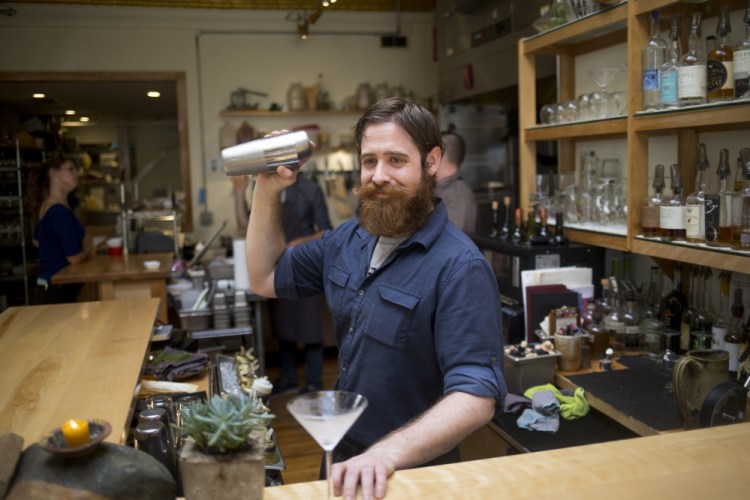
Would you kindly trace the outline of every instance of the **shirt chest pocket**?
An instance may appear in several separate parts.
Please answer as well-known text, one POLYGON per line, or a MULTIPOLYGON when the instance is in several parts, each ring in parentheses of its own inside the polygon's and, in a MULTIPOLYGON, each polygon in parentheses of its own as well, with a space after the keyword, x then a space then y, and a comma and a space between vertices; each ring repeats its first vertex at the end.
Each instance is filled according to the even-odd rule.
POLYGON ((341 317, 344 313, 344 299, 346 295, 347 285, 350 278, 350 273, 340 268, 334 266, 328 271, 327 278, 328 283, 326 289, 328 305, 334 315, 341 317))
POLYGON ((393 348, 400 350, 404 348, 408 332, 414 315, 415 309, 420 299, 418 295, 382 285, 377 287, 377 296, 370 312, 365 331, 368 336, 377 341, 393 348))

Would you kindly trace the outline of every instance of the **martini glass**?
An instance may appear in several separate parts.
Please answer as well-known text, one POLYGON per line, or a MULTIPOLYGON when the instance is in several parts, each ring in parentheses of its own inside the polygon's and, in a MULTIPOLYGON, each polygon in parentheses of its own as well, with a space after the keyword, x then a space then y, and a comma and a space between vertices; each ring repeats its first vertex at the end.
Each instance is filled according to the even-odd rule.
POLYGON ((607 91, 607 88, 621 70, 623 68, 617 67, 605 67, 591 70, 587 72, 590 78, 592 78, 600 90, 593 100, 602 101, 595 106, 595 112, 596 116, 591 117, 597 119, 607 118, 609 115, 610 95, 607 91))
POLYGON ((326 461, 326 471, 328 494, 328 499, 332 499, 332 479, 331 475, 332 459, 332 451, 346 433, 359 417, 366 407, 368 403, 364 396, 346 391, 317 391, 296 397, 287 403, 287 409, 324 450, 326 461))

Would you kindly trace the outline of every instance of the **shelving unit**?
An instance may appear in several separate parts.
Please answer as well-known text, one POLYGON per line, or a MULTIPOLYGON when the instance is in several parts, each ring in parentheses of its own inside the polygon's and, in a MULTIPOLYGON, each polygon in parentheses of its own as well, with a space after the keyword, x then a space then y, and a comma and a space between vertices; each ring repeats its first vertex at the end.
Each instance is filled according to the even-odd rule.
MULTIPOLYGON (((641 112, 641 49, 649 38, 649 12, 659 8, 663 19, 668 19, 671 12, 680 11, 686 14, 709 3, 717 13, 719 1, 698 2, 671 0, 630 0, 607 8, 595 14, 519 42, 520 160, 520 200, 528 200, 535 189, 536 161, 536 141, 557 140, 559 145, 558 173, 575 172, 575 142, 581 140, 616 138, 627 138, 627 178, 628 200, 627 235, 609 234, 566 226, 566 234, 572 241, 731 271, 746 273, 750 262, 750 253, 677 242, 668 243, 639 236, 640 224, 639 205, 647 193, 649 138, 660 135, 676 135, 678 144, 677 162, 681 167, 686 192, 693 190, 696 141, 699 133, 750 128, 750 101, 734 101, 661 111, 641 112), (537 55, 558 55, 558 101, 575 98, 574 64, 576 55, 627 42, 628 84, 628 113, 626 117, 558 125, 538 125, 536 113, 537 107, 535 86, 536 76, 535 60, 537 55)), ((730 0, 732 10, 745 9, 745 2, 730 0)))

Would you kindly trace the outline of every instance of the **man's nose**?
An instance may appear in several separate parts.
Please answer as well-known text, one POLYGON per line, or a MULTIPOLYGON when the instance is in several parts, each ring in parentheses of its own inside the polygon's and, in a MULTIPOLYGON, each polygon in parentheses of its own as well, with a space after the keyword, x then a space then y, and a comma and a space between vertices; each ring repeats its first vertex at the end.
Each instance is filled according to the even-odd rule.
POLYGON ((379 185, 383 184, 388 182, 390 178, 387 172, 387 166, 383 161, 378 161, 373 174, 372 178, 372 182, 379 185))

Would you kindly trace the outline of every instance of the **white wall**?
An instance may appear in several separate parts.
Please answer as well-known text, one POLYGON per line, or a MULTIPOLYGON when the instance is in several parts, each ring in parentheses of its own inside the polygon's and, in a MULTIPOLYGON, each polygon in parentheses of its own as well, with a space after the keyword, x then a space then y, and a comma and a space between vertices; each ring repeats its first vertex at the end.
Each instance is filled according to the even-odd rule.
MULTIPOLYGON (((380 48, 380 35, 395 33, 397 22, 396 13, 326 12, 310 30, 311 36, 306 42, 299 39, 295 22, 285 21, 286 11, 107 7, 103 6, 67 6, 36 4, 13 4, 17 15, 0 19, 0 72, 56 71, 181 71, 186 73, 191 171, 195 239, 203 239, 224 219, 233 219, 230 183, 222 172, 210 173, 210 163, 219 153, 218 131, 224 121, 217 115, 229 104, 230 91, 240 87, 267 92, 269 96, 258 101, 263 108, 274 102, 283 103, 290 83, 314 84, 320 72, 332 102, 340 104, 361 82, 399 84, 421 100, 436 94, 436 67, 432 59, 432 13, 405 13, 401 15, 401 33, 408 38, 408 48, 380 48), (205 207, 197 206, 198 192, 205 182, 207 189, 207 209, 214 214, 214 226, 200 226, 199 216, 205 207)), ((332 142, 354 124, 358 115, 332 119, 310 117, 301 123, 318 122, 331 129, 332 142)), ((253 126, 265 130, 302 124, 286 120, 266 119, 253 126)))

